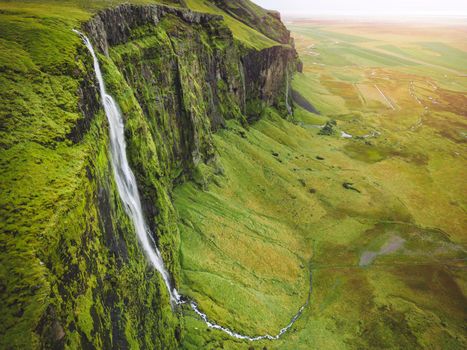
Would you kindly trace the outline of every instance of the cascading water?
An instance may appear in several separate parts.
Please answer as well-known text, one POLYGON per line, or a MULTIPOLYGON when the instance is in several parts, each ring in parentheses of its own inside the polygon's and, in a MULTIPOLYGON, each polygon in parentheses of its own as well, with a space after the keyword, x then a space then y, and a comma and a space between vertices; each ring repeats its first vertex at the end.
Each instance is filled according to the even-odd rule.
POLYGON ((285 100, 287 111, 289 115, 292 115, 293 113, 292 109, 289 102, 289 73, 287 67, 286 70, 286 85, 285 100))
POLYGON ((144 218, 136 181, 135 177, 129 165, 126 153, 126 144, 124 134, 124 125, 120 110, 112 97, 107 94, 103 78, 98 60, 90 41, 86 36, 78 31, 73 30, 81 36, 87 48, 90 52, 93 58, 94 69, 98 82, 102 102, 109 125, 111 153, 111 161, 117 188, 125 209, 132 221, 139 240, 147 256, 152 264, 162 276, 169 293, 172 303, 178 303, 180 299, 179 295, 176 289, 171 286, 170 278, 165 266, 161 255, 158 249, 151 241, 152 237, 144 218))
POLYGON ((239 67, 240 76, 242 84, 242 88, 243 106, 243 113, 246 113, 247 106, 246 105, 246 88, 245 77, 244 68, 242 63, 240 60, 238 69, 239 67))
POLYGON ((169 293, 172 305, 179 305, 188 303, 195 313, 200 316, 209 328, 220 330, 238 339, 242 339, 252 341, 267 339, 272 340, 279 339, 295 322, 308 304, 311 293, 311 278, 310 281, 310 289, 307 300, 295 315, 286 327, 280 330, 278 334, 274 336, 268 334, 260 336, 252 337, 238 333, 214 323, 209 320, 206 314, 200 311, 197 305, 194 301, 189 301, 181 296, 171 283, 170 277, 166 269, 161 255, 154 241, 146 223, 143 213, 135 177, 129 165, 126 153, 126 144, 124 134, 124 125, 122 116, 117 104, 113 98, 106 92, 105 85, 98 60, 90 40, 82 33, 76 30, 72 30, 81 37, 85 45, 92 55, 94 68, 105 113, 107 117, 109 126, 111 153, 111 162, 118 191, 127 213, 132 221, 139 240, 142 246, 144 251, 151 263, 161 275, 169 293))

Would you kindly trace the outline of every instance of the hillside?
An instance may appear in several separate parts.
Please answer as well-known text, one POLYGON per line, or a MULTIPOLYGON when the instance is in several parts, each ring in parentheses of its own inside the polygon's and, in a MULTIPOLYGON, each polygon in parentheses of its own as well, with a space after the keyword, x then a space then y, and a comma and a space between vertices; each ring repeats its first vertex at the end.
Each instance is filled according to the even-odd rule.
POLYGON ((281 21, 280 15, 246 0, 138 0, 0 1, 0 349, 254 349, 258 350, 466 349, 465 325, 467 300, 466 185, 467 85, 465 23, 387 22, 328 19, 281 21))
POLYGON ((1 286, 0 347, 18 349, 43 348, 177 348, 185 335, 183 318, 172 310, 160 276, 147 262, 119 197, 110 164, 108 126, 101 104, 90 55, 73 29, 81 29, 90 37, 98 53, 108 90, 116 99, 124 115, 128 157, 136 177, 146 219, 176 286, 180 283, 178 216, 171 199, 173 186, 188 180, 202 181, 206 173, 220 171, 212 139, 213 132, 225 126, 227 120, 235 120, 244 125, 250 120, 258 119, 267 106, 286 112, 286 84, 297 65, 295 49, 271 39, 213 6, 206 9, 216 14, 193 13, 186 6, 203 11, 203 1, 164 1, 175 7, 147 6, 138 1, 117 7, 117 1, 22 1, 0 3, 1 169, 1 286))
POLYGON ((192 349, 320 349, 464 349, 467 345, 464 326, 467 285, 466 264, 466 178, 467 85, 465 81, 467 48, 464 38, 466 26, 454 26, 450 23, 372 23, 356 20, 313 19, 288 22, 303 64, 303 72, 294 74, 291 88, 295 106, 293 117, 285 119, 273 110, 267 110, 259 121, 245 128, 233 122, 213 136, 223 169, 204 189, 189 182, 175 188, 175 206, 183 219, 179 224, 181 237, 181 273, 185 294, 193 296, 215 321, 247 334, 277 333, 307 299, 311 276, 311 299, 301 316, 280 340, 245 343, 218 332, 207 330, 200 318, 188 315, 185 347, 192 349))

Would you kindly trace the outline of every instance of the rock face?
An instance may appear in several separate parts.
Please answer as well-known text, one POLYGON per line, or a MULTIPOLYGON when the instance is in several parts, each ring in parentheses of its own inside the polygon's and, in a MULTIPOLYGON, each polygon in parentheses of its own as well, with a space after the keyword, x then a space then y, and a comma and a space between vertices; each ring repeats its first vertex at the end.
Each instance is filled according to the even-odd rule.
POLYGON ((110 57, 124 77, 127 84, 134 92, 139 105, 152 125, 171 145, 168 162, 182 161, 186 167, 211 158, 213 153, 209 138, 210 132, 223 126, 226 119, 244 119, 243 112, 249 120, 258 118, 265 107, 270 106, 285 109, 287 85, 292 72, 299 68, 297 53, 293 47, 278 45, 259 51, 245 49, 236 44, 229 29, 223 24, 221 16, 199 13, 184 9, 177 9, 158 5, 148 6, 138 6, 129 4, 102 11, 83 27, 100 51, 110 57), (138 42, 138 48, 130 46, 126 49, 121 49, 125 44, 138 42), (155 39, 149 43, 141 39, 149 36, 155 39))
POLYGON ((207 24, 209 21, 222 20, 222 16, 208 14, 195 12, 189 10, 157 5, 140 6, 128 4, 124 4, 114 8, 107 9, 102 11, 91 20, 85 24, 86 32, 92 36, 97 47, 108 56, 108 47, 124 43, 128 41, 132 35, 132 31, 142 26, 152 25, 155 26, 165 17, 170 15, 175 16, 189 24, 207 24))
POLYGON ((258 51, 250 51, 243 59, 243 63, 245 70, 246 93, 248 97, 247 102, 247 112, 250 119, 256 117, 260 116, 262 110, 268 106, 273 106, 281 108, 285 108, 286 100, 290 100, 290 96, 285 96, 291 92, 285 85, 290 84, 289 80, 293 72, 298 71, 300 67, 296 52, 292 49, 286 49, 282 46, 273 46, 273 47, 258 51))
MULTIPOLYGON (((194 178, 205 168, 218 171, 211 133, 225 126, 226 120, 233 119, 245 124, 260 117, 266 107, 275 107, 285 115, 289 78, 299 66, 296 51, 289 43, 287 34, 279 34, 277 45, 257 51, 245 47, 235 39, 221 17, 158 5, 140 6, 126 4, 101 11, 84 24, 82 29, 90 39, 99 55, 108 91, 117 101, 124 114, 128 156, 137 180, 147 221, 175 283, 179 281, 177 214, 171 202, 171 192, 175 184, 194 178)), ((76 58, 69 66, 77 71, 71 74, 76 81, 77 114, 81 116, 70 128, 66 140, 72 147, 81 148, 82 163, 78 166, 79 191, 66 200, 71 206, 65 210, 51 236, 54 240, 48 247, 40 273, 47 282, 38 287, 38 294, 46 296, 36 311, 38 320, 32 319, 35 348, 110 348, 177 349, 183 329, 176 314, 172 313, 163 283, 156 271, 149 266, 140 248, 131 224, 124 211, 113 178, 108 155, 108 132, 89 53, 76 39, 76 58)))

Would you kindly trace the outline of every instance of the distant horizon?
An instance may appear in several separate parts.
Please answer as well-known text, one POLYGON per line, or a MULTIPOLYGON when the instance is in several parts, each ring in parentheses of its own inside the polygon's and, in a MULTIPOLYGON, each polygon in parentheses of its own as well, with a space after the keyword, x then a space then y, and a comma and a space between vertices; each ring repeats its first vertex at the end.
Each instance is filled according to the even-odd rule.
POLYGON ((459 24, 467 26, 467 15, 449 14, 417 14, 395 15, 380 15, 360 13, 345 14, 331 13, 318 13, 300 14, 282 13, 281 11, 281 18, 286 22, 305 20, 340 20, 359 21, 382 22, 407 22, 422 23, 424 22, 433 24, 438 23, 454 25, 459 25, 459 24))
POLYGON ((462 14, 446 13, 442 14, 432 13, 422 13, 392 14, 388 14, 360 13, 335 13, 327 12, 303 13, 281 12, 281 15, 288 18, 306 18, 318 16, 331 17, 362 17, 383 18, 393 19, 402 18, 444 18, 449 19, 447 18, 467 19, 467 14, 462 14))
POLYGON ((437 0, 393 0, 390 2, 378 2, 370 0, 355 0, 351 3, 344 0, 329 0, 325 2, 311 2, 308 0, 289 0, 286 2, 279 0, 252 0, 257 4, 267 9, 279 11, 283 16, 292 17, 327 16, 352 17, 372 16, 393 18, 398 17, 411 18, 415 17, 462 18, 467 18, 467 1, 455 0, 445 0, 441 3, 437 0))

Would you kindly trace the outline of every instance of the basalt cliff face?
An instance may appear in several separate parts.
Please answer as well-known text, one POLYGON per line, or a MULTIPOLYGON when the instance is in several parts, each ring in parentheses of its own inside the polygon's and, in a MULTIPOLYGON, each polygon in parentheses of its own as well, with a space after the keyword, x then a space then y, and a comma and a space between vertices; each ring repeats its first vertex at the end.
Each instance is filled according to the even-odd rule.
MULTIPOLYGON (((78 38, 73 38, 73 61, 50 72, 43 66, 39 75, 62 75, 74 83, 65 86, 75 104, 69 108, 74 117, 68 119, 61 136, 51 136, 54 144, 42 144, 38 159, 67 147, 79 151, 80 160, 73 171, 62 176, 76 179, 68 192, 47 204, 56 214, 51 218, 39 220, 32 232, 22 230, 21 221, 14 227, 5 225, 2 256, 8 248, 14 259, 1 259, 9 277, 2 278, 3 330, 1 348, 79 348, 83 349, 112 348, 178 348, 183 336, 183 322, 172 310, 160 276, 146 261, 118 195, 109 161, 107 128, 90 55, 78 38), (41 247, 27 249, 17 242, 27 242, 39 229, 45 232, 41 247)), ((179 183, 190 179, 203 187, 213 172, 222 172, 212 141, 212 133, 225 126, 228 120, 236 120, 245 125, 259 118, 266 107, 275 107, 286 117, 289 79, 300 66, 293 43, 275 14, 270 18, 280 29, 276 36, 277 44, 257 51, 235 39, 221 16, 159 5, 124 5, 102 10, 83 23, 81 29, 90 39, 99 55, 108 91, 116 98, 124 116, 128 158, 136 176, 147 220, 176 286, 179 278, 177 215, 171 200, 172 188, 179 183)), ((21 216, 21 209, 4 206, 2 216, 21 216)), ((41 172, 53 171, 36 163, 41 172)), ((14 147, 6 144, 4 150, 11 151, 14 147)))

